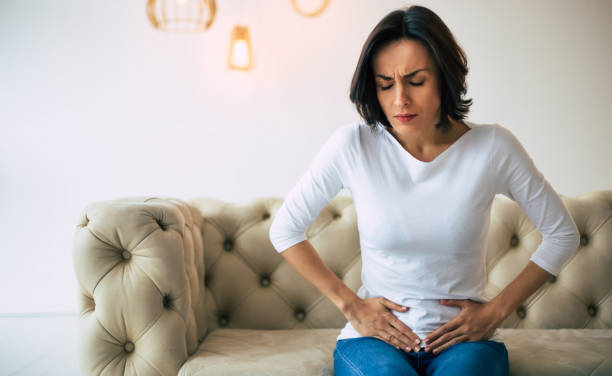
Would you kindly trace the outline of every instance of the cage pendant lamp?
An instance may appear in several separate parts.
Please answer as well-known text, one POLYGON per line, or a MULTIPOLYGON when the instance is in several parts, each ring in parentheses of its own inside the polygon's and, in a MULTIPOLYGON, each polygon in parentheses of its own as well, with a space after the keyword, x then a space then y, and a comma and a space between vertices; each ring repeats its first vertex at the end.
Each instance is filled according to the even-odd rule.
POLYGON ((253 65, 253 58, 249 30, 247 26, 236 25, 233 29, 231 38, 229 55, 228 58, 228 67, 231 69, 245 70, 246 71, 251 69, 253 65))
POLYGON ((302 4, 298 4, 298 0, 291 0, 291 3, 295 11, 303 16, 310 17, 316 17, 323 13, 329 4, 329 0, 317 0, 314 4, 316 6, 313 10, 313 1, 301 1, 302 4), (306 10, 304 9, 304 4, 302 3, 306 3, 305 5, 310 6, 310 9, 306 10))
POLYGON ((147 0, 146 10, 150 23, 157 29, 167 31, 206 31, 212 24, 216 15, 216 0, 147 0))

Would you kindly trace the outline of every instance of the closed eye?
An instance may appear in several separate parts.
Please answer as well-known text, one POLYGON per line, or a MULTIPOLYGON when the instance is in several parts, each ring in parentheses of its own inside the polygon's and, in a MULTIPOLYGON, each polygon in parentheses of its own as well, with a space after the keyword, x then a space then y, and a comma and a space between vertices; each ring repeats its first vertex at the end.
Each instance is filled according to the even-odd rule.
MULTIPOLYGON (((411 85, 414 86, 422 86, 424 83, 424 81, 417 83, 410 82, 411 85)), ((393 85, 390 85, 386 87, 381 87, 381 90, 386 90, 390 89, 393 85)))

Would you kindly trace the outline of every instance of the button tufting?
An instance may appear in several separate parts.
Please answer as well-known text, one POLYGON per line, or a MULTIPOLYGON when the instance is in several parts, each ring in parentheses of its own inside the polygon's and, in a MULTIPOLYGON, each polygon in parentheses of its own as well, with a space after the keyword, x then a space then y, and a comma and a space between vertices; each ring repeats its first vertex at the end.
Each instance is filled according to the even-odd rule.
POLYGON ((580 243, 582 246, 586 246, 589 242, 589 239, 587 235, 585 234, 581 234, 580 239, 580 243))
POLYGON ((302 321, 304 320, 306 315, 304 311, 302 310, 297 310, 295 313, 295 317, 298 321, 302 321))
POLYGON ((227 315, 222 315, 220 316, 218 321, 220 326, 224 327, 228 325, 229 321, 229 319, 227 315))
POLYGON ((594 304, 588 306, 587 311, 589 315, 589 316, 594 317, 597 313, 597 308, 594 304))
POLYGON ((262 217, 263 220, 268 219, 270 216, 270 214, 268 213, 264 213, 262 217))
POLYGON ((519 240, 517 236, 515 235, 513 235, 511 239, 510 243, 512 247, 516 247, 519 243, 519 240))
POLYGON ((333 215, 334 220, 335 219, 336 219, 340 217, 340 214, 336 213, 333 215))
POLYGON ((162 223, 162 221, 156 218, 155 221, 157 224, 162 230, 163 231, 165 231, 167 227, 166 225, 162 223))
POLYGON ((211 277, 210 278, 210 274, 207 273, 204 277, 204 286, 207 287, 209 286, 211 277))
POLYGON ((226 251, 231 251, 233 247, 233 243, 232 243, 231 239, 226 239, 224 242, 223 246, 226 251))
POLYGON ((270 285, 270 278, 266 276, 262 276, 260 280, 260 282, 261 286, 266 287, 270 285))
POLYGON ((518 308, 516 312, 519 318, 524 319, 526 316, 526 309, 522 306, 518 308))
POLYGON ((557 281, 557 277, 553 275, 549 280, 549 283, 555 283, 557 281))
POLYGON ((134 351, 135 347, 133 343, 129 341, 124 344, 124 350, 126 353, 130 353, 134 351))
POLYGON ((123 259, 127 260, 131 258, 131 253, 129 251, 125 250, 123 250, 121 254, 123 259))
POLYGON ((164 295, 163 298, 163 306, 168 309, 169 308, 171 308, 171 299, 169 295, 164 295))

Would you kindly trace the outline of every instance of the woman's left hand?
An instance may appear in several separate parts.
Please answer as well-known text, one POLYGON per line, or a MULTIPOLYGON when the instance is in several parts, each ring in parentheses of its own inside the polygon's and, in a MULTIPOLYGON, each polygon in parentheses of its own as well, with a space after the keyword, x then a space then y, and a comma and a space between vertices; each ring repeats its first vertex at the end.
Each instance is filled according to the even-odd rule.
POLYGON ((460 313, 450 321, 435 330, 425 338, 426 347, 426 351, 438 354, 445 349, 459 342, 478 341, 485 340, 491 337, 503 320, 501 320, 498 313, 490 303, 481 303, 470 300, 450 300, 439 300, 443 305, 462 308, 460 313))

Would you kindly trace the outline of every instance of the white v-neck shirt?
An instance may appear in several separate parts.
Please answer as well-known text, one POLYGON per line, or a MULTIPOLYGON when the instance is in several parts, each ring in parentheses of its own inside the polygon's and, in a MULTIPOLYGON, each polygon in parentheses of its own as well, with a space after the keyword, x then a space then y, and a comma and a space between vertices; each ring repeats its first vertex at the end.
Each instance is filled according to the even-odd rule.
MULTIPOLYGON (((432 161, 426 162, 414 158, 380 123, 373 133, 365 123, 350 123, 335 130, 314 158, 308 170, 288 194, 276 214, 269 232, 271 242, 277 251, 281 252, 306 239, 306 231, 324 206, 344 187, 351 192, 356 209, 362 261, 361 286, 356 294, 361 298, 382 297, 410 308, 405 312, 390 311, 422 339, 458 314, 461 308, 441 305, 439 299, 469 299, 484 303, 491 299, 483 293, 487 280, 486 263, 486 243, 491 205, 495 194, 503 194, 517 202, 542 234, 542 242, 529 259, 555 276, 579 245, 579 234, 576 226, 556 192, 535 166, 532 160, 513 133, 499 124, 480 124, 464 121, 470 128, 432 161)), ((348 320, 337 339, 361 337, 348 320)), ((500 341, 497 330, 490 340, 500 341)))

